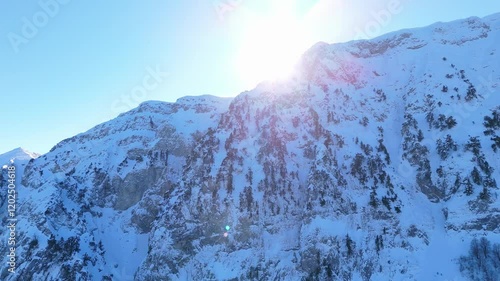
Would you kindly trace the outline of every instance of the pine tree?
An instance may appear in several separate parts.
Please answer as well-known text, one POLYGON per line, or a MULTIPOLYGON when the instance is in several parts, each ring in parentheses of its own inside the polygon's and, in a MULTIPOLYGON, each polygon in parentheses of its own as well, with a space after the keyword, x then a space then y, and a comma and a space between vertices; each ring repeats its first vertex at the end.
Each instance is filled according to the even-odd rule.
POLYGON ((420 143, 424 138, 423 133, 421 129, 419 129, 418 132, 417 138, 420 143))
POLYGON ((385 156, 385 161, 389 166, 390 164, 390 157, 388 152, 387 149, 383 143, 383 139, 382 138, 378 140, 379 144, 378 148, 377 146, 377 151, 379 152, 383 152, 385 156))
POLYGON ((500 129, 500 106, 498 109, 492 110, 492 117, 488 116, 485 116, 484 119, 483 125, 487 128, 489 129, 496 130, 500 129))
POLYGON ((434 115, 432 111, 429 111, 426 115, 426 121, 428 122, 429 128, 430 129, 434 123, 435 119, 434 115))
POLYGON ((248 167, 248 171, 246 175, 246 178, 249 184, 252 185, 253 183, 253 172, 250 167, 249 169, 248 167))
POLYGON ((500 146, 500 138, 499 136, 495 136, 489 139, 492 140, 494 142, 491 146, 494 152, 496 153, 498 149, 500 146))
POLYGON ((450 150, 457 151, 458 147, 456 142, 455 142, 449 134, 446 137, 445 142, 447 149, 450 150))
POLYGON ((472 195, 474 191, 473 188, 473 184, 471 183, 469 178, 468 177, 465 181, 465 189, 464 193, 468 196, 472 195))
POLYGON ((481 155, 477 157, 477 161, 480 168, 485 174, 485 175, 489 177, 489 175, 490 177, 493 170, 490 166, 486 159, 485 158, 484 154, 481 154, 481 155))
POLYGON ((476 90, 474 86, 470 85, 469 85, 465 99, 466 101, 470 101, 475 98, 477 98, 476 90))
POLYGON ((479 195, 479 197, 481 200, 485 200, 486 201, 490 199, 490 195, 488 190, 487 187, 483 187, 483 189, 479 195))
POLYGON ((376 250, 378 254, 383 247, 383 239, 381 235, 377 235, 375 240, 376 246, 376 250))
POLYGON ((481 149, 481 144, 478 138, 479 137, 470 137, 469 141, 468 142, 465 146, 465 149, 472 152, 476 157, 480 155, 479 154, 481 149))
POLYGON ((232 163, 229 167, 228 175, 227 176, 227 180, 226 184, 227 190, 228 193, 231 194, 234 188, 233 183, 233 167, 232 163))
POLYGON ((458 174, 457 172, 456 177, 454 184, 454 189, 452 190, 452 194, 455 194, 457 192, 461 185, 461 178, 459 172, 458 174))
POLYGON ((382 197, 382 202, 385 207, 390 211, 391 209, 389 198, 385 196, 382 197))
POLYGON ((454 125, 455 127, 457 123, 456 120, 451 116, 449 116, 446 121, 447 128, 450 129, 454 127, 454 125))
POLYGON ((377 209, 379 204, 378 201, 377 196, 376 189, 377 188, 373 187, 371 192, 370 195, 370 199, 369 203, 373 208, 377 209))
POLYGON ((346 241, 347 255, 350 256, 353 254, 353 246, 352 244, 353 242, 348 234, 346 236, 346 241))
POLYGON ((482 179, 479 171, 476 166, 473 169, 472 173, 471 171, 471 175, 473 182, 477 185, 481 185, 482 183, 482 179))
POLYGON ((359 179, 360 183, 362 184, 366 183, 367 179, 366 173, 362 166, 365 159, 364 155, 360 154, 362 153, 357 153, 353 160, 351 164, 351 174, 359 179))

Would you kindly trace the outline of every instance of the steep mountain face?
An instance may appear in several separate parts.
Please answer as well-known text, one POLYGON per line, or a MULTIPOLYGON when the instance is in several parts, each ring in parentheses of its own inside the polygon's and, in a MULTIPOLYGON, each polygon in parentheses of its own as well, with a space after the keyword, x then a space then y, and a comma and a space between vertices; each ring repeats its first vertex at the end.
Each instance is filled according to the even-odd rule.
POLYGON ((500 271, 500 204, 498 198, 500 131, 500 99, 498 90, 500 62, 497 46, 500 41, 500 13, 483 19, 473 18, 393 33, 374 39, 332 45, 318 43, 303 56, 294 75, 289 80, 265 83, 230 100, 206 96, 184 98, 173 104, 149 102, 85 133, 61 142, 49 153, 28 163, 20 188, 19 224, 18 275, 9 275, 5 267, 1 276, 7 280, 133 280, 495 280, 500 271), (470 241, 474 238, 486 238, 471 244, 471 251, 482 247, 485 258, 468 259, 470 241))
POLYGON ((28 163, 23 180, 18 182, 19 201, 18 220, 18 245, 17 252, 19 257, 16 275, 8 275, 7 268, 3 268, 2 279, 9 278, 13 280, 72 280, 80 278, 84 280, 105 280, 114 276, 114 280, 131 280, 135 271, 146 254, 148 247, 148 236, 151 226, 162 206, 163 196, 170 183, 178 181, 185 159, 196 139, 218 123, 222 112, 226 111, 231 100, 209 96, 181 98, 176 103, 146 102, 135 109, 79 135, 61 142, 45 155, 28 163), (163 185, 156 185, 160 179, 163 185))

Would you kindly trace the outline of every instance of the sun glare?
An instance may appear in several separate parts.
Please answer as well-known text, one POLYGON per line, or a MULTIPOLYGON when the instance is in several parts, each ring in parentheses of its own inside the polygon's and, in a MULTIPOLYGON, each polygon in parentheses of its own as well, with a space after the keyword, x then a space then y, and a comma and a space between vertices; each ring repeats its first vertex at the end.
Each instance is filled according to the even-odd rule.
POLYGON ((290 74, 295 64, 303 53, 311 44, 301 26, 299 20, 294 18, 292 14, 285 11, 281 10, 269 18, 261 19, 257 22, 253 22, 244 33, 244 41, 235 61, 236 66, 239 71, 243 81, 249 86, 254 86, 258 83, 265 80, 272 80, 284 78, 290 74))

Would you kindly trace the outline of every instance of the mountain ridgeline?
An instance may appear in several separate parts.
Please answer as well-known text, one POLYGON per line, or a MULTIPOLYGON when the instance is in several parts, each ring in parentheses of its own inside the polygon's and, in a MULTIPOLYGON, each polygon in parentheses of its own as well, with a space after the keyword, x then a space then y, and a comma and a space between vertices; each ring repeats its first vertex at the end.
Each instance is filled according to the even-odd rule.
MULTIPOLYGON (((50 152, 35 159, 16 161, 23 174, 19 176, 17 274, 9 274, 5 255, 0 274, 2 280, 492 280, 500 276, 500 204, 498 199, 500 178, 500 13, 484 18, 472 18, 391 33, 374 39, 335 44, 318 43, 305 53, 289 79, 259 84, 255 89, 229 99, 206 96, 181 98, 176 103, 146 102, 135 109, 75 137, 60 142, 50 152)), ((8 252, 6 244, 0 244, 1 253, 8 252)), ((1 181, 6 182, 5 169, 1 181)))

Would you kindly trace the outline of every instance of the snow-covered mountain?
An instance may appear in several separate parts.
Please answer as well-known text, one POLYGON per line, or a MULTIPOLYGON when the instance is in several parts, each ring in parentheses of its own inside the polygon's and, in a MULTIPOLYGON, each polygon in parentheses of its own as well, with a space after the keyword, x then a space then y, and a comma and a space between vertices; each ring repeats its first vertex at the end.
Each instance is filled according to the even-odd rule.
MULTIPOLYGON (((291 79, 265 83, 230 100, 207 96, 182 98, 175 103, 147 102, 117 118, 58 144, 48 153, 29 162, 19 187, 17 275, 9 274, 5 256, 0 277, 5 280, 498 280, 500 273, 500 209, 498 185, 500 178, 500 99, 498 86, 500 82, 500 13, 484 18, 473 18, 391 33, 378 38, 331 45, 318 43, 305 53, 291 79)), ((0 251, 7 252, 7 245, 1 244, 0 251)), ((1 237, 9 234, 2 228, 1 237)))

